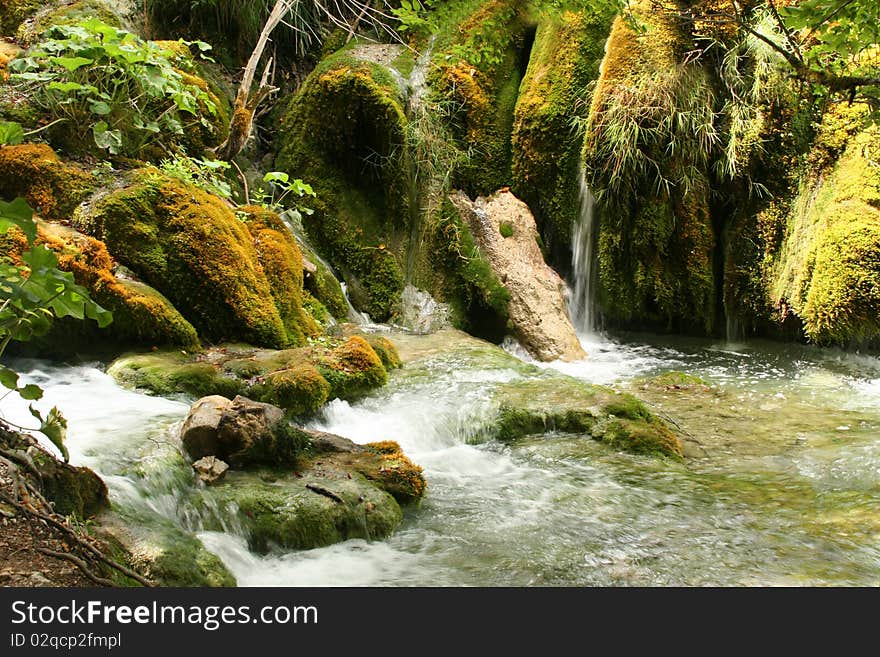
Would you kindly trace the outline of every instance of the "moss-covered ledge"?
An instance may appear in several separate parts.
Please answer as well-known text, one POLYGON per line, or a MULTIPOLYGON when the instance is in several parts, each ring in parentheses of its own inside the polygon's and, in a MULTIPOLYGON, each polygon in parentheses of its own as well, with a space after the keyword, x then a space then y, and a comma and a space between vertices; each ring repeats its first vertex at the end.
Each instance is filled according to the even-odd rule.
POLYGON ((665 422, 651 412, 645 404, 630 394, 617 392, 607 387, 589 384, 565 376, 547 375, 536 379, 515 381, 499 386, 493 396, 498 406, 497 416, 487 431, 488 437, 507 442, 529 435, 556 432, 586 435, 617 450, 683 460, 682 442, 665 422))

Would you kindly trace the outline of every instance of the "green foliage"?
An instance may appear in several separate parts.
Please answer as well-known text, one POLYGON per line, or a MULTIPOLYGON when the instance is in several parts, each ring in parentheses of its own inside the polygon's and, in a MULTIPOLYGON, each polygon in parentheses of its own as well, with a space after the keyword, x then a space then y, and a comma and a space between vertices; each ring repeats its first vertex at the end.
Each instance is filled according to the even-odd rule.
POLYGON ((430 8, 436 3, 432 0, 401 0, 400 7, 392 9, 391 13, 400 21, 396 29, 402 33, 408 32, 417 36, 423 36, 434 32, 438 29, 436 23, 429 12, 430 8))
MULTIPOLYGON (((11 340, 24 341, 49 332, 53 319, 68 316, 79 319, 92 318, 102 327, 110 323, 112 315, 90 299, 87 291, 75 283, 72 273, 59 271, 56 255, 42 245, 33 246, 37 231, 32 210, 23 199, 19 198, 10 203, 0 201, 0 234, 4 234, 12 227, 18 228, 25 236, 31 248, 21 254, 21 263, 14 262, 7 256, 0 258, 0 353, 1 357, 11 340)), ((30 412, 40 423, 39 431, 48 437, 67 461, 68 454, 64 444, 67 422, 54 406, 46 417, 31 405, 30 412)), ((0 385, 19 394, 24 400, 35 401, 42 397, 42 390, 34 384, 18 386, 18 376, 10 369, 0 366, 0 385)))
POLYGON ((312 215, 314 210, 297 202, 291 207, 285 206, 285 199, 291 196, 302 197, 307 196, 316 197, 316 194, 311 186, 300 179, 291 180, 288 173, 276 171, 264 174, 263 181, 269 185, 269 191, 260 188, 252 194, 254 202, 264 208, 277 213, 282 217, 287 216, 297 222, 301 221, 302 215, 312 215))
POLYGON ((230 200, 232 196, 231 184, 225 179, 224 175, 232 166, 228 163, 220 160, 200 159, 180 154, 161 161, 159 167, 162 172, 171 177, 193 185, 198 188, 224 199, 230 200))
MULTIPOLYGON (((190 81, 178 67, 183 65, 174 51, 92 18, 72 25, 56 25, 45 33, 44 39, 10 64, 10 80, 30 95, 31 102, 55 119, 66 119, 67 127, 85 144, 90 132, 96 147, 115 155, 138 156, 150 145, 183 140, 187 132, 199 126, 209 130, 214 128, 206 115, 215 116, 218 110, 209 93, 190 81)), ((211 48, 206 42, 181 42, 184 46, 192 46, 203 53, 211 48)))
POLYGON ((24 140, 24 132, 20 124, 15 122, 0 121, 0 144, 18 145, 24 140))

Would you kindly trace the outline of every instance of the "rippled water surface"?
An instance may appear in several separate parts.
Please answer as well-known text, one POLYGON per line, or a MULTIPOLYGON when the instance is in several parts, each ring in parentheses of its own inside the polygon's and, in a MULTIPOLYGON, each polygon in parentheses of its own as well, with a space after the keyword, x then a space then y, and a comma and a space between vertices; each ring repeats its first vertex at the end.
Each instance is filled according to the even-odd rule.
MULTIPOLYGON (((410 364, 393 374, 388 386, 356 404, 334 401, 310 425, 364 442, 393 438, 424 468, 430 488, 421 506, 407 511, 404 523, 390 539, 376 542, 352 541, 322 549, 259 556, 250 552, 239 532, 205 532, 173 488, 189 485, 185 479, 132 474, 132 465, 155 445, 168 444, 188 404, 146 396, 118 389, 98 368, 23 364, 47 390, 46 407, 57 403, 69 418, 72 457, 109 476, 114 497, 119 504, 142 505, 198 533, 207 547, 222 557, 243 585, 880 585, 880 362, 875 358, 799 346, 757 342, 737 344, 643 336, 582 338, 590 358, 582 363, 534 365, 454 332, 429 336, 393 336, 410 364), (585 437, 554 434, 530 437, 508 446, 479 439, 497 384, 538 375, 546 366, 582 379, 634 392, 680 428, 689 456, 685 464, 615 453, 585 437), (701 377, 708 385, 696 392, 643 387, 643 378, 674 370, 701 377)), ((25 409, 7 411, 24 423, 25 409)))

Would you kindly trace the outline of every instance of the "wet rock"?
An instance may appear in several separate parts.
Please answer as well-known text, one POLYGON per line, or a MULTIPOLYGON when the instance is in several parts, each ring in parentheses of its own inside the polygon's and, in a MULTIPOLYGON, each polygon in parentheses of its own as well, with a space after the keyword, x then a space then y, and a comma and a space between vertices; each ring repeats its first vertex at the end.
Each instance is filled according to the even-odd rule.
POLYGON ((463 192, 454 192, 449 198, 468 225, 477 241, 479 248, 490 264, 494 273, 510 292, 509 314, 513 332, 522 345, 537 359, 544 361, 560 359, 568 361, 578 360, 586 357, 567 312, 562 279, 544 261, 538 242, 538 234, 534 218, 526 205, 509 192, 501 191, 488 198, 480 197, 473 203, 463 192))
POLYGON ((213 456, 206 456, 193 463, 193 468, 196 472, 200 480, 209 485, 217 483, 223 478, 229 467, 225 462, 213 456))
POLYGON ((307 445, 309 437, 302 431, 292 426, 286 421, 283 410, 272 405, 254 401, 238 395, 223 413, 217 426, 217 449, 216 456, 228 462, 235 467, 257 463, 277 465, 294 463, 298 452, 307 445))
POLYGON ((193 459, 199 459, 217 454, 220 448, 218 440, 218 428, 223 414, 232 404, 231 400, 219 395, 211 395, 198 400, 192 407, 181 428, 181 439, 186 450, 193 459))
POLYGON ((80 518, 90 518, 109 505, 107 488, 103 480, 89 468, 75 466, 59 461, 40 448, 32 446, 26 450, 30 460, 41 475, 41 485, 43 494, 52 504, 56 513, 63 515, 74 515, 80 518))
POLYGON ((371 540, 386 538, 402 521, 402 511, 393 496, 379 488, 362 475, 342 469, 328 461, 313 465, 307 472, 282 474, 256 471, 230 472, 225 481, 206 490, 207 499, 221 507, 238 509, 238 519, 246 531, 251 549, 264 553, 274 546, 290 549, 312 549, 355 538, 371 540))
POLYGON ((617 392, 606 387, 588 384, 568 377, 550 375, 538 379, 518 381, 500 386, 494 393, 499 412, 487 432, 493 438, 504 441, 510 441, 529 435, 554 431, 586 435, 615 449, 640 454, 663 456, 679 459, 683 458, 682 442, 664 421, 652 413, 645 404, 632 395, 617 392))
POLYGON ((449 305, 437 301, 427 292, 407 284, 401 295, 399 312, 395 318, 394 323, 420 334, 432 333, 451 326, 451 310, 449 305))

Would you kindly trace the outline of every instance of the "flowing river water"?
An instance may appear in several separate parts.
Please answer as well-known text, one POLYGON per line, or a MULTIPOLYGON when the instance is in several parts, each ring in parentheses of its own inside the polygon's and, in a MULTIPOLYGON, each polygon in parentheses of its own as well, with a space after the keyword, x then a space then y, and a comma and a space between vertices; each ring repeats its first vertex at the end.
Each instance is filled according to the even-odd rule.
MULTIPOLYGON (((713 387, 705 393, 683 397, 655 392, 650 401, 688 436, 689 456, 685 464, 618 453, 581 436, 546 434, 507 445, 481 440, 494 385, 539 374, 540 368, 454 331, 425 336, 393 335, 409 364, 392 374, 388 386, 354 404, 334 400, 311 425, 361 442, 394 439, 424 468, 429 487, 421 506, 407 510, 402 526, 387 541, 352 540, 323 549, 253 554, 232 516, 224 518, 224 531, 206 531, 205 515, 225 512, 192 503, 199 491, 186 470, 136 467, 172 443, 190 404, 120 389, 98 366, 61 366, 32 361, 15 363, 47 391, 41 406, 58 405, 68 418, 72 462, 92 466, 107 479, 114 505, 144 519, 154 515, 195 534, 226 563, 241 585, 879 585, 880 574, 880 361, 874 358, 804 346, 758 342, 735 344, 652 336, 581 336, 590 357, 581 363, 544 365, 583 379, 628 390, 639 378, 675 370, 700 376, 713 387)), ((24 425, 28 411, 6 400, 3 415, 24 425)))

